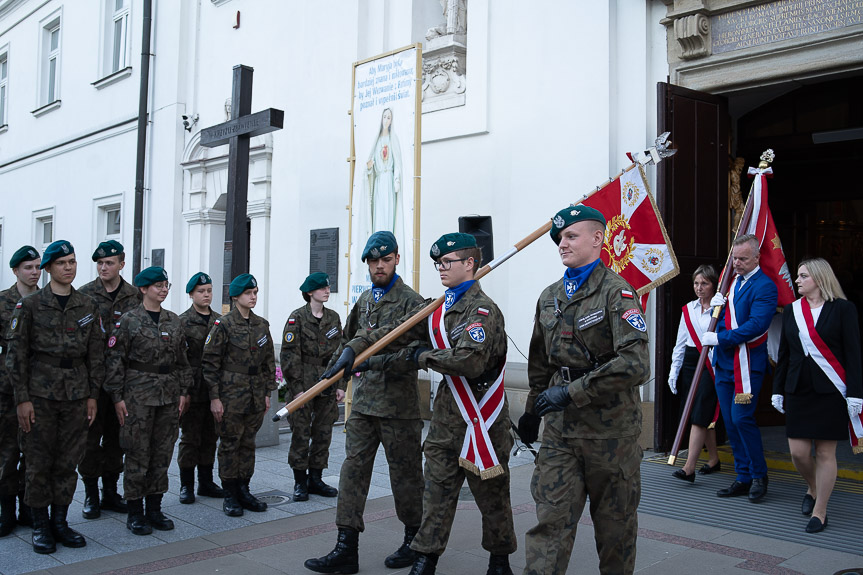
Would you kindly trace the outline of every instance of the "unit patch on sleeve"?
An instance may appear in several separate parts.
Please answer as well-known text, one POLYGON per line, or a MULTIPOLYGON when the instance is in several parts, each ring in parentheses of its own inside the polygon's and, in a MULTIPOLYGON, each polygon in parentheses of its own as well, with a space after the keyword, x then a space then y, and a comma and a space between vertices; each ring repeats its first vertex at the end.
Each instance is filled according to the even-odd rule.
POLYGON ((15 330, 17 326, 18 322, 18 318, 13 318, 11 322, 11 326, 10 326, 12 330, 15 330))
POLYGON ((630 309, 623 313, 622 318, 630 324, 634 328, 642 332, 646 332, 647 330, 646 324, 641 314, 638 309, 634 308, 630 309))
POLYGON ((485 333, 481 323, 474 323, 465 328, 472 340, 478 343, 483 343, 485 339, 485 333))
POLYGON ((108 346, 109 348, 113 348, 116 344, 117 343, 117 339, 115 336, 111 336, 108 341, 108 346))
POLYGON ((287 332, 285 335, 285 342, 291 344, 294 339, 294 334, 291 332, 287 332))

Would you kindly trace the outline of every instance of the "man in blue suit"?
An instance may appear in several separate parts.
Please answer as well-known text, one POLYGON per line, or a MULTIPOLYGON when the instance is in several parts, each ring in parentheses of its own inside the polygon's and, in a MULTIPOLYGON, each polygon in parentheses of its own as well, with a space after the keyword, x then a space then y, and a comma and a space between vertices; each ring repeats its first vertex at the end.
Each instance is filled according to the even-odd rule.
MULTIPOLYGON (((716 333, 706 333, 702 343, 716 347, 714 359, 717 393, 735 461, 736 479, 730 487, 717 491, 718 497, 732 497, 748 494, 749 501, 758 501, 766 495, 768 479, 760 432, 754 415, 764 375, 768 365, 767 332, 777 305, 777 286, 759 267, 759 243, 755 235, 744 235, 734 240, 732 248, 732 262, 735 275, 727 300, 727 305, 720 316, 716 333)), ((726 298, 718 293, 710 303, 715 306, 725 305, 726 298)))

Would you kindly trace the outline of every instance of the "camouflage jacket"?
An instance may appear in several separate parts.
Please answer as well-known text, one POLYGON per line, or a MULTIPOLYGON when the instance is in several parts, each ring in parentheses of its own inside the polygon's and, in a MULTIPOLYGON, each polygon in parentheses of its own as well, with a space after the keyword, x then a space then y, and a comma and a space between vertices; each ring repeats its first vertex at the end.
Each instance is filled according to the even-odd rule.
POLYGON ((102 283, 99 277, 81 287, 79 292, 92 298, 96 302, 105 333, 110 336, 117 323, 123 315, 139 306, 142 300, 139 289, 131 285, 121 277, 116 298, 112 300, 102 283))
MULTIPOLYGON (((324 307, 322 318, 316 318, 312 313, 310 303, 292 312, 284 327, 280 355, 280 365, 291 397, 309 389, 319 381, 332 355, 340 346, 342 331, 341 322, 337 312, 324 307)), ((327 395, 332 393, 332 387, 323 393, 327 395)))
POLYGON ((6 370, 5 361, 8 348, 7 333, 16 304, 21 298, 16 282, 8 289, 0 292, 0 394, 13 395, 13 389, 6 370))
POLYGON ((107 343, 105 388, 114 403, 132 400, 139 405, 156 406, 168 405, 177 402, 192 384, 193 373, 186 356, 186 340, 179 316, 162 308, 159 318, 159 325, 155 324, 142 303, 136 308, 123 314, 107 343))
MULTIPOLYGON (((419 397, 416 368, 400 371, 390 364, 390 355, 378 354, 370 358, 370 370, 362 373, 360 378, 354 378, 354 388, 351 407, 353 411, 367 415, 387 418, 420 419, 419 397)), ((338 358, 344 345, 358 334, 368 333, 379 327, 388 327, 423 303, 423 298, 403 282, 402 278, 397 278, 393 287, 375 303, 371 289, 362 293, 348 316, 342 339, 342 345, 331 358, 330 365, 338 358)))
POLYGON ((208 388, 210 399, 220 399, 226 412, 245 413, 256 413, 266 410, 265 397, 276 388, 274 346, 267 320, 251 312, 248 320, 244 319, 235 307, 227 314, 216 320, 205 341, 202 358, 202 368, 204 381, 208 388))
POLYGON ((641 432, 641 412, 639 386, 647 380, 650 372, 646 326, 635 291, 626 281, 600 263, 571 299, 567 299, 562 280, 558 280, 543 291, 538 300, 529 351, 528 374, 530 389, 525 410, 533 414, 536 397, 549 386, 565 384, 564 373, 569 372, 569 392, 573 402, 563 411, 546 415, 546 424, 554 427, 565 437, 600 439, 636 436, 641 432))
MULTIPOLYGON (((467 379, 478 402, 483 397, 488 386, 494 382, 506 362, 507 342, 503 315, 498 307, 482 290, 477 281, 467 291, 444 315, 444 322, 451 348, 427 351, 421 354, 418 367, 409 358, 411 348, 403 349, 395 354, 399 359, 393 362, 391 369, 399 369, 398 362, 412 365, 414 369, 430 369, 442 374, 463 376, 467 379)), ((358 354, 369 347, 432 301, 427 299, 423 304, 390 326, 359 334, 347 344, 358 354)), ((403 348, 416 339, 424 347, 432 348, 428 319, 424 319, 388 346, 388 350, 403 348)))
POLYGON ((204 342, 215 321, 222 316, 211 309, 208 322, 204 320, 195 309, 193 305, 179 316, 185 334, 187 346, 186 354, 190 365, 194 371, 194 383, 189 391, 192 402, 206 402, 210 400, 208 388, 203 379, 202 360, 204 342))
POLYGON ((89 398, 96 399, 105 376, 104 355, 104 341, 96 305, 91 298, 81 294, 74 287, 63 310, 49 286, 27 296, 18 302, 10 323, 7 337, 9 346, 6 356, 6 365, 18 404, 30 401, 30 396, 59 401, 79 400, 89 398))

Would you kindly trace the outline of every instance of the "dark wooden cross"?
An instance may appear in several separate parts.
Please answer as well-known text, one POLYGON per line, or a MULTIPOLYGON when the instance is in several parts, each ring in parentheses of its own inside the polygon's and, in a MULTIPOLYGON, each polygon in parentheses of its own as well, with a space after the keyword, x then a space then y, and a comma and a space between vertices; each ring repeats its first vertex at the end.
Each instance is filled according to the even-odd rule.
MULTIPOLYGON (((233 83, 231 105, 231 120, 202 130, 201 145, 210 148, 229 144, 229 152, 225 238, 225 275, 223 284, 227 285, 235 277, 249 271, 249 250, 247 230, 247 207, 249 167, 250 138, 283 129, 284 111, 272 108, 251 114, 253 68, 237 64, 233 69, 233 83)), ((231 303, 223 301, 227 296, 226 289, 222 303, 231 303)))

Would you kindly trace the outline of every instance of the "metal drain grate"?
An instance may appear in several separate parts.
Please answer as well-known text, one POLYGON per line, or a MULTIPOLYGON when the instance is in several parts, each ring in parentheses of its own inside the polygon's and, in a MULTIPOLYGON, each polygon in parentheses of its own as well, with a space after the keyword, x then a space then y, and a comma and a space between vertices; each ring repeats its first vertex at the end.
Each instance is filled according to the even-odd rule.
POLYGON ((292 500, 288 497, 279 495, 260 495, 255 497, 259 500, 265 503, 270 506, 275 506, 290 502, 292 500))

